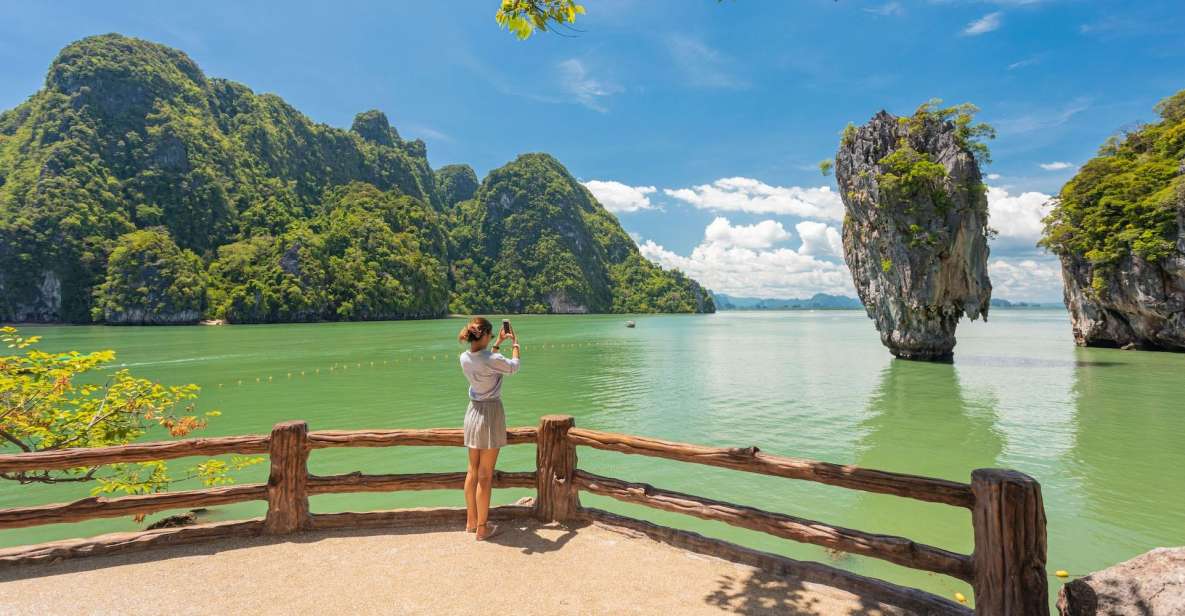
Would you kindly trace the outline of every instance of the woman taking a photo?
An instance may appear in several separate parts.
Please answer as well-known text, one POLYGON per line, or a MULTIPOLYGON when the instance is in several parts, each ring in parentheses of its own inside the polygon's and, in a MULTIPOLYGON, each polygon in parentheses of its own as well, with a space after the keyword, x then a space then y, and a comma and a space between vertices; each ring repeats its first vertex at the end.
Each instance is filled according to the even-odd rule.
POLYGON ((494 468, 500 448, 506 445, 506 431, 505 414, 500 395, 503 376, 517 372, 519 368, 520 348, 508 321, 504 321, 492 352, 487 350, 492 334, 492 326, 486 318, 474 317, 460 333, 459 341, 469 344, 469 349, 460 354, 461 369, 469 383, 469 402, 464 421, 464 444, 468 449, 468 467, 464 487, 467 510, 466 532, 475 532, 477 541, 484 540, 499 532, 498 526, 488 522, 488 516, 494 468), (498 352, 502 343, 506 338, 512 341, 512 358, 508 359, 498 352))

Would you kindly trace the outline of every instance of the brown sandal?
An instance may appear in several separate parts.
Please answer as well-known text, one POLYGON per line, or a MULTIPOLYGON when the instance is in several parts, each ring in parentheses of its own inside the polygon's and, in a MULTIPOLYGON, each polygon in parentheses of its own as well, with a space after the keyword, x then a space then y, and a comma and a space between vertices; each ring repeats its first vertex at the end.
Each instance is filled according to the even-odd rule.
POLYGON ((483 536, 477 536, 474 538, 478 541, 483 541, 495 536, 500 533, 502 529, 500 525, 488 523, 486 524, 481 524, 477 525, 480 527, 484 526, 488 528, 493 528, 488 533, 483 536))

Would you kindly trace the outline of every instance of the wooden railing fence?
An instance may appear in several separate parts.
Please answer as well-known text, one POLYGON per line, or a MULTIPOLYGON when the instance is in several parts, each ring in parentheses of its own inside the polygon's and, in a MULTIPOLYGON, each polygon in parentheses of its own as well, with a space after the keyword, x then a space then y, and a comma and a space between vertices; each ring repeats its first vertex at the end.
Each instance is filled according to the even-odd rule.
MULTIPOLYGON (((536 443, 536 470, 527 472, 495 472, 495 488, 536 488, 534 504, 491 507, 492 520, 531 516, 543 522, 597 521, 630 528, 681 547, 906 602, 927 613, 958 613, 967 611, 947 599, 814 563, 805 563, 581 505, 580 491, 766 533, 773 536, 883 560, 905 567, 947 575, 973 585, 976 614, 996 616, 1047 615, 1046 532, 1040 485, 1029 476, 1010 470, 982 469, 972 472, 971 484, 765 454, 755 448, 718 448, 576 428, 571 416, 543 416, 538 426, 508 429, 508 444, 536 443), (975 551, 968 556, 896 536, 871 533, 599 475, 577 468, 577 446, 790 478, 971 509, 975 551)), ((199 541, 228 536, 281 535, 311 529, 462 523, 466 510, 453 508, 310 514, 308 496, 327 493, 462 489, 465 472, 446 473, 309 475, 307 462, 310 450, 333 447, 464 446, 460 429, 310 431, 303 420, 278 423, 269 435, 192 439, 114 447, 0 455, 0 472, 65 469, 105 464, 227 454, 270 454, 269 482, 115 498, 91 497, 68 503, 0 510, 0 529, 151 513, 169 509, 207 507, 252 500, 267 500, 266 517, 259 519, 109 535, 0 550, 0 566, 49 561, 69 557, 199 541)))

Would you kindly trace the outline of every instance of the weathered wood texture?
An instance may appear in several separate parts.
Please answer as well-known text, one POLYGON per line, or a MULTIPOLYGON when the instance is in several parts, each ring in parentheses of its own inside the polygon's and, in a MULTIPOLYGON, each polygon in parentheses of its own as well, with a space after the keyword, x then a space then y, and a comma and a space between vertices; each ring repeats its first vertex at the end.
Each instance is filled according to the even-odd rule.
POLYGON ((996 469, 979 469, 972 472, 972 487, 976 500, 973 515, 975 546, 973 557, 975 576, 973 583, 977 614, 984 616, 1045 616, 1049 614, 1046 562, 1047 547, 1046 520, 1039 483, 1030 477, 1015 471, 996 469))
POLYGON ((137 514, 145 514, 170 509, 214 506, 252 500, 263 500, 267 498, 267 487, 263 484, 244 484, 197 490, 109 498, 103 497, 90 497, 71 502, 0 510, 0 529, 17 528, 46 524, 74 522, 95 518, 116 517, 137 514))
POLYGON ((58 470, 72 468, 88 467, 105 464, 161 460, 195 456, 212 456, 226 454, 258 454, 267 452, 269 437, 265 435, 248 435, 224 437, 187 439, 92 448, 72 448, 43 452, 0 455, 0 472, 6 473, 39 470, 58 470))
POLYGON ((904 537, 876 534, 834 526, 811 520, 657 488, 648 484, 627 482, 577 470, 574 481, 578 487, 593 493, 670 512, 680 513, 703 519, 723 522, 735 526, 766 533, 778 537, 885 560, 903 566, 948 575, 968 582, 972 578, 970 557, 912 541, 904 537))
POLYGON ((211 523, 147 531, 115 533, 80 539, 73 539, 0 550, 0 569, 25 565, 52 562, 70 558, 132 552, 153 548, 202 542, 231 537, 255 536, 261 534, 264 523, 261 517, 249 520, 211 523))
MULTIPOLYGON (((442 473, 388 474, 376 475, 354 472, 352 473, 328 476, 309 476, 306 489, 309 495, 333 493, 406 491, 448 489, 463 489, 466 472, 442 473)), ((493 488, 534 488, 536 484, 536 472, 507 472, 494 470, 493 488)))
POLYGON ((265 531, 269 534, 282 534, 301 530, 309 521, 309 508, 307 494, 307 462, 309 451, 307 445, 308 427, 305 421, 288 421, 275 425, 271 435, 270 460, 270 473, 267 485, 268 508, 265 520, 265 531))
POLYGON ((666 441, 652 438, 573 428, 568 433, 569 440, 578 445, 623 453, 645 455, 782 477, 806 480, 842 487, 870 492, 896 495, 926 501, 971 508, 975 501, 967 484, 938 479, 795 458, 762 454, 756 447, 738 448, 711 447, 666 441))
POLYGON ((577 459, 574 445, 567 439, 568 432, 574 425, 574 418, 566 415, 547 415, 540 418, 537 436, 537 480, 536 517, 543 522, 566 521, 577 513, 580 507, 577 489, 573 482, 577 459))
MULTIPOLYGON (((706 537, 697 533, 671 528, 585 506, 579 514, 579 518, 608 526, 625 528, 645 535, 657 541, 679 548, 755 567, 773 574, 843 589, 857 594, 866 599, 866 605, 879 602, 898 607, 921 616, 970 616, 972 611, 961 605, 926 592, 855 574, 818 563, 797 560, 740 546, 729 542, 706 537)), ((875 605, 868 605, 870 613, 874 611, 875 605)))
MULTIPOLYGON (((394 429, 392 430, 332 430, 314 431, 309 433, 309 448, 314 449, 333 447, 377 447, 400 446, 464 446, 462 429, 418 429, 412 430, 394 429)), ((537 428, 529 427, 516 427, 507 430, 507 441, 509 445, 535 442, 537 428)))
MULTIPOLYGON (((440 525, 465 525, 467 512, 465 508, 420 508, 361 512, 347 512, 320 514, 313 514, 307 528, 313 530, 348 528, 397 528, 440 525)), ((513 505, 491 506, 489 512, 489 520, 507 520, 533 516, 533 507, 513 505)))

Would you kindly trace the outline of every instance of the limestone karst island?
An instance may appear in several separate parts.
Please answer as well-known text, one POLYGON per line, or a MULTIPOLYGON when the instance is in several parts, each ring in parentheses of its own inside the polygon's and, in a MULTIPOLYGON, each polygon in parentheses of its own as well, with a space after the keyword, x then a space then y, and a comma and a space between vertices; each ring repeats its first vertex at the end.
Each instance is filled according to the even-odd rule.
POLYGON ((391 614, 402 615, 1185 616, 1185 44, 1185 6, 1176 0, 1072 2, 1064 0, 736 0, 520 0, 189 3, 64 1, 7 5, 0 27, 0 615, 391 614))

